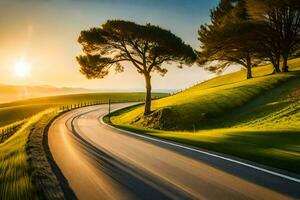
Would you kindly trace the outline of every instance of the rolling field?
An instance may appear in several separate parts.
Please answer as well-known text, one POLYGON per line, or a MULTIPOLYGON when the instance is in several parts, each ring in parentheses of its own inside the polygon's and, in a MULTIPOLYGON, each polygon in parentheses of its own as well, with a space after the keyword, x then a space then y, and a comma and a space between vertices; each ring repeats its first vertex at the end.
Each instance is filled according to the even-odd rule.
POLYGON ((243 71, 218 77, 200 84, 178 94, 157 100, 153 101, 153 114, 149 117, 142 117, 142 106, 135 107, 117 112, 111 118, 113 125, 129 130, 198 147, 243 158, 259 163, 283 169, 300 174, 300 74, 296 71, 300 70, 300 59, 294 59, 289 62, 290 67, 294 72, 286 73, 275 75, 268 75, 273 69, 269 66, 258 67, 254 69, 254 78, 250 80, 245 80, 243 71))
MULTIPOLYGON (((86 94, 70 95, 40 98, 14 102, 0 105, 0 118, 2 127, 0 127, 0 137, 3 130, 13 126, 22 125, 13 135, 0 144, 0 196, 6 199, 39 199, 41 190, 42 192, 49 195, 48 199, 61 199, 63 194, 58 189, 57 184, 49 172, 50 168, 47 164, 48 162, 43 153, 42 139, 43 131, 50 120, 58 114, 56 107, 63 105, 68 105, 91 102, 99 102, 107 103, 110 98, 112 102, 118 102, 139 101, 144 97, 144 93, 98 93, 96 94, 86 94), (41 143, 40 145, 37 141, 41 143)), ((167 94, 157 93, 152 96, 157 97, 167 96, 167 94)))
MULTIPOLYGON (((99 101, 105 103, 107 103, 110 98, 112 102, 141 101, 144 97, 144 93, 140 93, 136 92, 137 93, 98 93, 78 94, 70 95, 56 96, 37 98, 0 104, 0 127, 29 117, 39 112, 51 107, 57 107, 63 105, 70 105, 74 104, 99 101)), ((154 98, 166 96, 168 94, 160 93, 154 93, 153 96, 154 98)))
POLYGON ((31 173, 33 173, 30 165, 28 160, 29 156, 26 151, 26 146, 31 129, 38 124, 41 119, 46 115, 52 115, 49 117, 54 117, 55 113, 53 109, 49 109, 36 115, 27 120, 27 122, 16 133, 3 143, 0 144, 0 196, 6 199, 38 199, 37 196, 36 191, 32 183, 31 173))

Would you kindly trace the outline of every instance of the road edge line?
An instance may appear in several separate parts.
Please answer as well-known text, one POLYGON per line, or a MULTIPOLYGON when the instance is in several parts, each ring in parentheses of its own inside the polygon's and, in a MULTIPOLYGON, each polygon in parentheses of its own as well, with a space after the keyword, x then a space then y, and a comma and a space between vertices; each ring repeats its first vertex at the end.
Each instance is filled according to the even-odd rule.
MULTIPOLYGON (((129 131, 119 128, 113 126, 109 124, 105 123, 103 119, 107 114, 105 114, 100 117, 100 122, 104 125, 115 130, 139 137, 150 140, 154 141, 159 142, 173 146, 196 152, 210 156, 224 160, 231 162, 260 171, 282 178, 299 183, 300 183, 300 179, 290 176, 286 175, 266 169, 250 164, 240 161, 230 158, 219 155, 194 148, 180 144, 169 141, 159 139, 149 136, 143 135, 129 131)), ((115 109, 117 110, 111 111, 113 112, 118 110, 120 109, 115 109)))

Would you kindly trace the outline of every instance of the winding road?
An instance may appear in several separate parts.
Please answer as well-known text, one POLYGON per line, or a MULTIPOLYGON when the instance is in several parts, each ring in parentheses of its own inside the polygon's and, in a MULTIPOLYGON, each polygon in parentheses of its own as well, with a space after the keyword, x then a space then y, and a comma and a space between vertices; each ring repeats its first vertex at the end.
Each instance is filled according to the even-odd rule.
MULTIPOLYGON (((217 155, 175 144, 119 131, 101 123, 101 118, 108 110, 108 105, 97 105, 76 109, 64 114, 54 121, 49 130, 48 137, 49 149, 56 164, 78 199, 147 199, 151 200, 168 199, 269 199, 300 199, 300 183, 298 178, 293 179, 289 176, 267 170, 237 161, 217 155)), ((111 109, 117 109, 131 105, 133 103, 125 103, 121 104, 113 104, 111 109)))

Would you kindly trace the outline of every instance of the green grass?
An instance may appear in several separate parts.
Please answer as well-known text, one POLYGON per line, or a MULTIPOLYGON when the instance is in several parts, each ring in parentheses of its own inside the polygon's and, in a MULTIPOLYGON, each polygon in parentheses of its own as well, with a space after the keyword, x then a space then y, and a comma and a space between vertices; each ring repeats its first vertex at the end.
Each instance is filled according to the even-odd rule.
MULTIPOLYGON (((157 100, 152 102, 152 109, 155 111, 168 108, 176 118, 173 123, 164 129, 190 130, 195 128, 198 129, 207 123, 207 120, 211 119, 223 114, 223 113, 242 106, 254 99, 259 95, 272 89, 296 75, 292 74, 280 74, 278 75, 274 75, 258 77, 253 79, 226 84, 218 83, 221 85, 207 88, 204 88, 200 85, 191 88, 178 94, 157 100)), ((119 124, 131 124, 137 117, 142 115, 143 111, 143 105, 137 108, 118 116, 113 119, 114 123, 119 124)), ((141 127, 143 126, 143 120, 139 120, 133 125, 141 127)))
POLYGON ((31 179, 30 172, 31 168, 28 161, 28 155, 26 152, 26 144, 31 130, 41 119, 45 114, 53 113, 53 109, 49 109, 32 117, 11 137, 3 143, 0 144, 0 196, 5 199, 23 199, 27 200, 32 199, 37 199, 37 195, 31 179))
MULTIPOLYGON (((48 134, 49 127, 52 123, 60 114, 64 113, 63 111, 59 112, 53 112, 45 113, 41 119, 36 123, 32 129, 27 141, 26 146, 26 152, 28 156, 28 160, 30 167, 30 176, 34 187, 39 199, 55 200, 59 200, 67 198, 74 199, 69 195, 65 198, 63 190, 58 179, 52 169, 51 163, 54 162, 50 154, 47 142, 46 134, 48 134)), ((69 194, 72 192, 66 192, 69 194)))
MULTIPOLYGON (((51 175, 51 168, 43 151, 42 142, 44 128, 51 119, 57 115, 55 108, 61 105, 67 105, 76 104, 84 102, 91 102, 100 101, 106 103, 110 98, 112 102, 138 101, 144 98, 144 93, 99 93, 95 94, 82 94, 59 96, 38 98, 25 100, 2 104, 0 104, 0 125, 5 125, 0 127, 0 131, 15 125, 23 124, 21 128, 9 138, 0 145, 0 196, 5 199, 39 199, 38 194, 42 192, 47 198, 55 199, 59 198, 58 194, 63 195, 57 188, 58 181, 54 182, 55 177, 51 175)), ((168 95, 161 93, 155 93, 152 97, 159 97, 168 95)))
MULTIPOLYGON (((153 129, 152 124, 148 124, 143 122, 144 117, 137 121, 142 114, 142 106, 139 106, 117 112, 111 118, 113 125, 139 133, 183 143, 197 147, 231 155, 250 160, 259 163, 283 169, 300 174, 300 76, 299 72, 294 72, 275 75, 269 75, 272 70, 271 66, 264 66, 253 69, 255 78, 250 80, 245 80, 245 76, 244 71, 234 73, 218 77, 200 84, 176 95, 160 99, 153 102, 154 113, 167 108, 172 112, 166 112, 167 117, 163 118, 171 121, 174 125, 164 130, 153 129)), ((300 59, 294 59, 289 62, 291 70, 297 71, 300 70, 300 59)))
POLYGON ((27 121, 23 120, 20 120, 22 121, 17 121, 13 123, 0 127, 0 138, 3 130, 4 132, 4 130, 12 128, 23 124, 27 121))
POLYGON ((300 131, 300 87, 299 89, 300 81, 300 74, 297 74, 295 77, 288 81, 273 89, 267 93, 258 97, 258 98, 239 109, 237 109, 222 117, 222 119, 215 119, 208 127, 214 126, 215 127, 235 127, 239 128, 260 129, 270 129, 279 130, 283 129, 300 131))
MULTIPOLYGON (((144 98, 144 93, 135 92, 137 93, 100 93, 78 94, 70 95, 56 96, 37 98, 18 101, 8 103, 0 104, 0 126, 3 126, 12 123, 16 121, 22 120, 31 116, 50 107, 56 107, 62 105, 68 105, 80 103, 85 102, 91 102, 95 101, 108 102, 109 98, 113 102, 134 101, 138 101, 144 98)), ((164 93, 154 93, 153 96, 154 98, 168 95, 164 93)))
POLYGON ((300 174, 300 135, 299 130, 282 130, 258 129, 260 130, 245 128, 223 128, 197 131, 193 132, 189 131, 182 132, 174 131, 168 131, 154 130, 123 125, 115 125, 116 127, 142 134, 146 134, 155 137, 181 143, 199 148, 205 149, 234 156, 251 161, 300 174))

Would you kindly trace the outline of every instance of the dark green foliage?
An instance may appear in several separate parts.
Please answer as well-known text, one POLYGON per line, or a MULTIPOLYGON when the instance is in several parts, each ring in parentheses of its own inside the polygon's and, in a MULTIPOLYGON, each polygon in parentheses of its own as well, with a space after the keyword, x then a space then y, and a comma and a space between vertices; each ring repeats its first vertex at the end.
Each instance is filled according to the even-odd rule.
POLYGON ((261 25, 258 28, 261 36, 260 40, 262 49, 261 49, 260 53, 262 57, 266 57, 273 64, 275 72, 280 72, 280 57, 283 61, 282 71, 288 71, 287 60, 299 49, 300 35, 300 0, 271 0, 273 1, 265 0, 248 0, 248 10, 250 15, 253 20, 257 21, 261 25))
POLYGON ((212 10, 211 9, 211 13, 210 13, 212 25, 217 26, 222 26, 227 17, 229 17, 228 13, 233 10, 232 0, 221 0, 218 6, 212 10))
POLYGON ((296 0, 276 0, 272 1, 266 0, 221 0, 217 8, 211 11, 211 24, 207 25, 201 26, 199 32, 199 39, 202 45, 199 55, 199 64, 209 64, 213 61, 218 61, 217 65, 207 67, 210 71, 217 72, 222 71, 233 63, 238 64, 246 68, 248 72, 247 78, 251 78, 251 67, 263 62, 272 62, 274 69, 274 73, 280 72, 280 65, 282 62, 282 71, 288 71, 288 67, 287 62, 290 57, 295 55, 300 47, 300 1, 296 0))
POLYGON ((124 69, 124 62, 130 62, 136 69, 140 73, 144 75, 146 82, 146 87, 147 91, 146 95, 145 114, 150 114, 151 108, 151 72, 155 71, 159 73, 163 76, 167 73, 167 69, 161 65, 164 63, 178 62, 180 67, 184 64, 189 65, 193 64, 196 59, 194 51, 190 46, 185 44, 181 39, 169 31, 150 24, 140 25, 133 22, 118 20, 109 20, 99 28, 91 28, 90 30, 82 31, 79 37, 78 42, 82 45, 84 54, 76 58, 81 67, 80 71, 89 79, 96 78, 102 78, 108 75, 110 69, 114 67, 117 72, 122 72, 124 69))
POLYGON ((257 39, 257 33, 255 30, 255 25, 249 19, 246 7, 246 1, 240 0, 234 3, 228 0, 222 0, 218 6, 218 7, 211 11, 211 19, 212 23, 209 25, 203 25, 198 32, 199 36, 199 40, 201 43, 201 50, 199 53, 199 58, 198 62, 200 65, 209 64, 214 61, 218 61, 217 65, 206 67, 211 71, 216 72, 220 72, 222 71, 232 64, 238 64, 247 69, 247 78, 251 78, 252 76, 251 70, 252 66, 259 64, 261 60, 256 58, 256 47, 258 46, 257 39))

